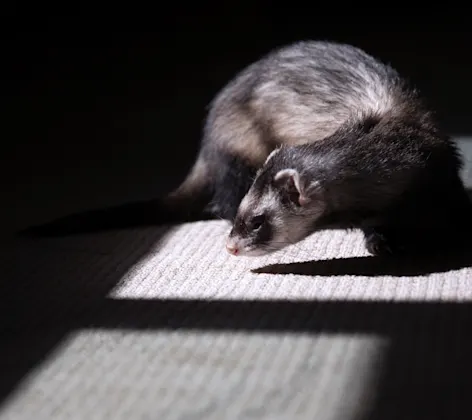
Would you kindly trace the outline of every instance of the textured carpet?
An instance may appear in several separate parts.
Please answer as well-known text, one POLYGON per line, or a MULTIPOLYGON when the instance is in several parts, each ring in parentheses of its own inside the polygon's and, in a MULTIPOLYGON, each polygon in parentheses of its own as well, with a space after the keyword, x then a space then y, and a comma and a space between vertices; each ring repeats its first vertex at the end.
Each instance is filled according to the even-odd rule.
POLYGON ((228 256, 223 247, 228 226, 222 221, 190 223, 170 229, 158 228, 58 239, 16 241, 13 257, 10 252, 3 253, 2 264, 8 274, 13 262, 14 276, 5 275, 1 283, 0 420, 189 419, 315 419, 324 420, 469 419, 472 364, 472 260, 465 257, 419 263, 393 262, 367 256, 360 234, 335 231, 316 234, 302 243, 268 257, 248 258, 228 256))

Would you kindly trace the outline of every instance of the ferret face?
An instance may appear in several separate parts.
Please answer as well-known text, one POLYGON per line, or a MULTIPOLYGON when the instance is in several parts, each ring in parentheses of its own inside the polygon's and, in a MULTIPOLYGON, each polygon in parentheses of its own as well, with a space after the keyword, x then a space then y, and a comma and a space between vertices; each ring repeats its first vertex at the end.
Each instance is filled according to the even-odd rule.
POLYGON ((230 254, 240 256, 259 256, 268 254, 300 241, 312 233, 315 229, 317 219, 323 214, 325 207, 321 185, 316 181, 304 179, 296 169, 288 168, 275 171, 269 168, 264 168, 257 176, 251 188, 241 202, 226 244, 227 250, 230 254))

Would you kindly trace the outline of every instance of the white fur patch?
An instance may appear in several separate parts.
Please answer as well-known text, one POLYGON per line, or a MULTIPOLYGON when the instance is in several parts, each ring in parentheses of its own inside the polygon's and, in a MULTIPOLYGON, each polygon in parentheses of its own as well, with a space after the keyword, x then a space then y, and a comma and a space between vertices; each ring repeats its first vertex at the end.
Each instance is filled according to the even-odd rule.
POLYGON ((250 208, 252 203, 250 202, 252 201, 247 193, 242 200, 239 205, 239 211, 243 214, 247 213, 250 208))

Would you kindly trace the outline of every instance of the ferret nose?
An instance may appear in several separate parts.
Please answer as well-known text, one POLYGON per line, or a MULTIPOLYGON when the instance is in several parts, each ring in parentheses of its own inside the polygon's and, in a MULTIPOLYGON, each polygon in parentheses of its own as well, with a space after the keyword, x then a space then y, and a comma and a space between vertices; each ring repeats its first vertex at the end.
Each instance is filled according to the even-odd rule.
POLYGON ((226 248, 229 253, 233 255, 237 255, 239 251, 236 245, 233 244, 228 242, 226 245, 226 248))

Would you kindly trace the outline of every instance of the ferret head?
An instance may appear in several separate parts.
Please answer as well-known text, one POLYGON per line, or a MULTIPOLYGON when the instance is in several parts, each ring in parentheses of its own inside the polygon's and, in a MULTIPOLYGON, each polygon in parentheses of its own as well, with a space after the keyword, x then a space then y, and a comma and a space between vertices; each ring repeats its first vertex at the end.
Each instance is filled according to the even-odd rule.
POLYGON ((315 230, 316 222, 323 214, 325 210, 324 192, 320 182, 307 175, 303 168, 303 163, 296 159, 289 159, 282 153, 278 152, 269 156, 263 168, 259 171, 253 184, 241 202, 226 244, 228 252, 233 255, 259 256, 268 254, 300 241, 309 235, 315 230))

